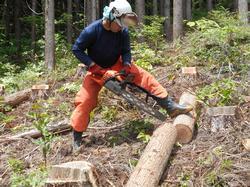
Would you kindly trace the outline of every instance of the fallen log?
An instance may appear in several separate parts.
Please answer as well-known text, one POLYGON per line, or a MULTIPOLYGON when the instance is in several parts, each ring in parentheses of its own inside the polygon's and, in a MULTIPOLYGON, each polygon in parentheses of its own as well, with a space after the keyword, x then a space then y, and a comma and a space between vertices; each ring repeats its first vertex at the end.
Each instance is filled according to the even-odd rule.
POLYGON ((127 184, 126 183, 126 187, 151 187, 158 186, 161 176, 162 175, 173 147, 175 143, 177 135, 176 128, 171 124, 166 123, 156 129, 152 136, 150 141, 146 147, 136 167, 131 175, 127 184))
POLYGON ((173 123, 177 130, 177 141, 181 143, 187 143, 191 141, 192 139, 194 128, 195 123, 197 115, 196 113, 197 101, 195 96, 187 92, 184 92, 181 97, 179 103, 179 104, 192 105, 194 109, 190 112, 188 114, 184 114, 177 116, 173 123))
POLYGON ((8 96, 5 96, 2 102, 1 103, 1 104, 13 106, 13 107, 16 106, 22 102, 28 100, 30 97, 30 95, 32 91, 31 89, 26 89, 21 91, 20 91, 12 94, 8 96))
MULTIPOLYGON (((60 131, 67 130, 67 129, 70 130, 71 128, 70 124, 69 126, 69 121, 70 120, 66 119, 65 120, 57 122, 58 123, 52 123, 48 124, 47 129, 48 127, 48 131, 52 133, 60 131)), ((31 130, 30 131, 15 135, 15 136, 10 137, 10 138, 17 139, 26 137, 37 138, 41 137, 41 132, 39 130, 35 129, 31 130)))
MULTIPOLYGON (((26 132, 25 132, 12 136, 9 137, 3 136, 0 137, 0 143, 11 141, 15 141, 20 140, 23 138, 28 138, 26 137, 33 138, 38 138, 42 136, 41 132, 36 129, 33 129, 26 132)), ((69 120, 67 119, 57 122, 51 123, 50 122, 47 126, 49 132, 54 134, 58 134, 64 132, 70 131, 71 130, 71 126, 69 120)), ((119 125, 107 127, 88 127, 89 130, 100 130, 113 131, 116 129, 118 129, 124 126, 124 124, 120 125, 119 125)), ((86 134, 82 136, 87 136, 87 134, 86 134)))

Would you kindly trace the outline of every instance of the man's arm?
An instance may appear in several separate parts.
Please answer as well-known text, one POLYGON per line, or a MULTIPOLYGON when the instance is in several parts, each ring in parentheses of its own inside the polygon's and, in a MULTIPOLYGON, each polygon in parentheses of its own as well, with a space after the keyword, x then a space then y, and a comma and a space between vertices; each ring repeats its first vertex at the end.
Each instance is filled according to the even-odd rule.
POLYGON ((94 43, 95 39, 95 32, 93 30, 89 29, 84 29, 81 33, 79 37, 77 39, 75 43, 72 48, 72 51, 75 56, 83 63, 87 66, 89 66, 93 65, 93 60, 87 55, 85 51, 90 45, 94 43))
POLYGON ((127 29, 122 32, 124 32, 123 35, 123 40, 122 55, 123 64, 125 65, 129 65, 130 67, 131 63, 131 54, 130 39, 129 34, 127 29))

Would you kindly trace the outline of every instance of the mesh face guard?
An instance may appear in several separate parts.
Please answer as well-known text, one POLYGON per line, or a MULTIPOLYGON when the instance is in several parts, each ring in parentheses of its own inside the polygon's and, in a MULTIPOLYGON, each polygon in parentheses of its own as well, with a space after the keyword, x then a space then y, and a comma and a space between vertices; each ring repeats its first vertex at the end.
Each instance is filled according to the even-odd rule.
POLYGON ((138 18, 136 14, 134 13, 128 13, 126 14, 125 14, 119 17, 115 17, 115 20, 114 20, 120 27, 124 28, 128 28, 130 26, 134 26, 138 24, 138 18))

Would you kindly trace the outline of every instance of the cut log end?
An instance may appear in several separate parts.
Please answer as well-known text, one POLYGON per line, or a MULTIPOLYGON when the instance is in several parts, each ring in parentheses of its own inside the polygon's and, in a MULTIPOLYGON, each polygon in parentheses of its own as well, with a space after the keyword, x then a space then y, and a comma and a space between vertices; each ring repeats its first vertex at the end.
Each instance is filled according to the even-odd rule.
POLYGON ((192 134, 193 134, 191 129, 185 125, 177 125, 176 127, 178 136, 177 137, 177 142, 182 143, 189 143, 192 139, 192 134))

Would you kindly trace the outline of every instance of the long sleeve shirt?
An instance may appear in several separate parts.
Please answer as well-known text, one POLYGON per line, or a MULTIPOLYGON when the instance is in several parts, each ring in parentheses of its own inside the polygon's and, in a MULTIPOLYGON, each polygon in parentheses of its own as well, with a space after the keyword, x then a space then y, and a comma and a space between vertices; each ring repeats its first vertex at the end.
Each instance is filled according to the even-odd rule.
POLYGON ((88 66, 93 62, 102 67, 103 68, 107 68, 113 66, 121 55, 124 64, 131 64, 131 50, 128 29, 125 29, 118 32, 117 33, 107 30, 103 27, 102 20, 97 20, 88 26, 83 30, 73 46, 72 50, 75 56, 83 63, 88 66), (87 50, 87 53, 84 51, 87 50))

